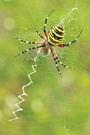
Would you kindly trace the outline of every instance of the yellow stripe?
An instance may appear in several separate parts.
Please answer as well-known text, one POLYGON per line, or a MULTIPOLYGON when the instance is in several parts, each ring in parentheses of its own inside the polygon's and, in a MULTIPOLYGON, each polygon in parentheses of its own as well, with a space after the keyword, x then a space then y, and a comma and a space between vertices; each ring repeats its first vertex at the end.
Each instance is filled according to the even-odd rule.
POLYGON ((57 31, 65 33, 65 31, 60 29, 56 26, 54 26, 56 30, 59 30, 57 31))
POLYGON ((51 30, 50 28, 49 34, 53 37, 53 35, 51 30))
POLYGON ((55 46, 56 45, 58 44, 54 43, 49 39, 48 38, 48 43, 50 43, 50 44, 55 46))
POLYGON ((59 42, 63 40, 61 39, 62 40, 57 40, 53 37, 52 36, 49 32, 49 36, 54 42, 59 43, 61 43, 59 42))
POLYGON ((52 44, 52 45, 56 45, 61 42, 60 41, 62 41, 62 39, 64 38, 64 31, 63 28, 57 25, 53 26, 50 30, 48 34, 49 37, 48 37, 48 41, 50 44, 52 44), (58 34, 58 33, 60 33, 58 34), (54 35, 56 35, 54 36, 54 35), (60 28, 61 28, 61 29, 60 28), (62 30, 61 30, 62 29, 62 30))
POLYGON ((63 38, 64 36, 65 35, 60 35, 55 32, 53 28, 52 30, 52 34, 53 33, 58 37, 59 37, 63 38))

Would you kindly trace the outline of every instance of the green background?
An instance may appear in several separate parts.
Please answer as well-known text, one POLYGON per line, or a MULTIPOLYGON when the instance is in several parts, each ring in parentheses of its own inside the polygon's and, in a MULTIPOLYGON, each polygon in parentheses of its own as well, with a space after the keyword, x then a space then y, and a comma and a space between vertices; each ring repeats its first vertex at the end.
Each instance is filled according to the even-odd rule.
POLYGON ((32 0, 34 1, 26 0, 1 0, 0 3, 0 135, 64 135, 90 135, 90 37, 89 39, 90 31, 90 0, 72 0, 74 1, 68 0, 32 0), (61 72, 63 77, 61 78, 58 73, 51 55, 47 56, 39 56, 36 62, 37 66, 35 66, 36 72, 33 74, 31 76, 33 83, 24 89, 28 96, 23 96, 25 102, 21 103, 20 106, 23 110, 16 113, 18 120, 8 121, 14 118, 13 111, 17 110, 15 104, 21 101, 18 97, 18 95, 22 94, 22 87, 29 83, 29 79, 27 75, 33 72, 32 65, 35 64, 32 60, 36 55, 36 50, 30 52, 24 55, 15 58, 16 54, 24 50, 32 45, 21 44, 15 37, 16 36, 26 40, 33 41, 41 41, 40 37, 36 33, 34 27, 37 27, 41 34, 43 34, 43 27, 45 19, 52 9, 56 9, 50 17, 47 25, 47 29, 48 29, 55 24, 62 22, 64 26, 65 30, 65 37, 63 41, 65 43, 71 41, 77 37, 79 33, 82 29, 84 30, 77 43, 70 47, 66 48, 59 48, 55 47, 59 57, 62 62, 74 68, 75 69, 68 69, 64 68, 60 65, 61 72))

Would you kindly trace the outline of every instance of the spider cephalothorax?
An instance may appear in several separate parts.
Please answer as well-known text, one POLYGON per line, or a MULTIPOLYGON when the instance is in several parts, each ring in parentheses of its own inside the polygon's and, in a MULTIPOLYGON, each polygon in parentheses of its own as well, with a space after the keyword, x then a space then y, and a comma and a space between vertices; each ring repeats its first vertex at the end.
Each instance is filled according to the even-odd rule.
POLYGON ((31 47, 16 55, 17 56, 18 56, 33 49, 39 49, 39 53, 44 53, 42 54, 47 55, 51 52, 55 63, 58 71, 60 75, 61 75, 61 74, 58 64, 59 63, 63 66, 67 68, 71 68, 67 66, 60 61, 56 52, 54 46, 63 47, 72 45, 73 43, 77 43, 76 42, 80 36, 83 30, 80 32, 76 39, 66 44, 61 43, 61 41, 62 41, 64 37, 64 32, 65 34, 63 27, 59 24, 55 25, 52 27, 51 28, 48 32, 48 34, 46 30, 46 25, 49 17, 54 10, 52 10, 49 14, 45 20, 45 21, 44 25, 43 30, 45 37, 40 34, 36 28, 36 30, 37 34, 43 39, 39 42, 34 42, 23 40, 19 38, 16 38, 22 42, 29 44, 38 44, 37 46, 33 47, 31 47))

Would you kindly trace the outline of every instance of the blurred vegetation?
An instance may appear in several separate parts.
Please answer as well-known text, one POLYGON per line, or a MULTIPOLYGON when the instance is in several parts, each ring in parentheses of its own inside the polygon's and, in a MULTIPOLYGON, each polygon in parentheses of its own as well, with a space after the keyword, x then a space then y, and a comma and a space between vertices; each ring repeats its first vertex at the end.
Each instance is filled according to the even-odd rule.
POLYGON ((19 1, 11 0, 1 0, 0 3, 0 135, 49 135, 90 135, 90 37, 89 39, 90 31, 90 1, 88 0, 67 0, 48 0, 35 0, 31 1, 25 0, 17 0, 19 1), (17 98, 22 92, 22 86, 28 83, 30 79, 26 76, 32 72, 32 64, 36 64, 31 59, 36 56, 36 51, 32 51, 24 55, 15 58, 16 54, 29 47, 31 45, 22 44, 14 37, 17 36, 23 39, 32 41, 36 41, 41 40, 35 32, 34 25, 43 35, 43 25, 45 19, 52 9, 55 9, 54 13, 50 16, 47 28, 48 29, 55 24, 60 22, 64 19, 64 25, 66 33, 64 41, 62 41, 66 43, 76 38, 76 37, 83 28, 84 31, 76 44, 71 47, 63 49, 59 48, 56 48, 58 55, 62 62, 76 69, 67 69, 60 66, 63 78, 59 76, 54 63, 51 55, 47 56, 48 57, 40 56, 37 59, 37 65, 35 68, 37 72, 31 76, 33 83, 29 86, 25 88, 25 92, 29 95, 24 97, 26 102, 21 103, 20 106, 24 110, 17 113, 17 116, 21 118, 21 119, 9 122, 8 120, 15 117, 12 112, 16 110, 15 104, 21 100, 17 98))

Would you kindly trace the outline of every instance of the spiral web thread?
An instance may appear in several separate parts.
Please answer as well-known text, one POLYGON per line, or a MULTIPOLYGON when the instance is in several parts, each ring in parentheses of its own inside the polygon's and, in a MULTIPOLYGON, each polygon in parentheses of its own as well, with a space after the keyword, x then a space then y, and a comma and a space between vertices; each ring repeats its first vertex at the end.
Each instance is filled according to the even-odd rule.
POLYGON ((20 107, 20 104, 24 102, 26 100, 22 97, 24 96, 28 96, 25 91, 25 88, 29 86, 33 83, 31 76, 33 74, 36 72, 35 67, 37 66, 36 61, 38 56, 37 56, 33 59, 31 60, 33 60, 35 64, 33 65, 32 66, 33 71, 27 75, 30 81, 28 82, 30 83, 28 83, 22 87, 22 94, 20 95, 18 95, 18 97, 21 101, 16 103, 15 106, 18 108, 16 110, 12 112, 15 117, 14 118, 9 120, 10 121, 11 121, 15 120, 20 119, 17 115, 16 113, 24 110, 20 107))

